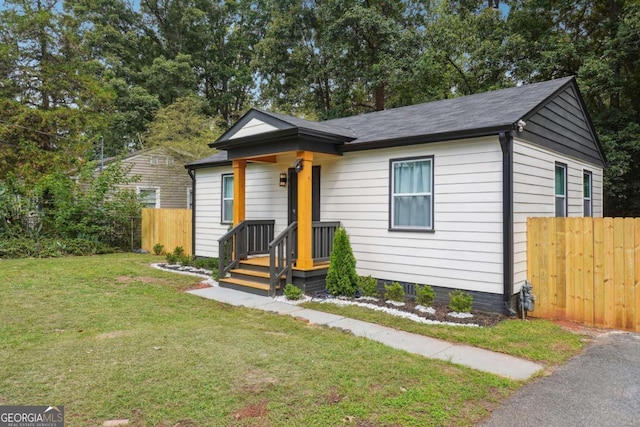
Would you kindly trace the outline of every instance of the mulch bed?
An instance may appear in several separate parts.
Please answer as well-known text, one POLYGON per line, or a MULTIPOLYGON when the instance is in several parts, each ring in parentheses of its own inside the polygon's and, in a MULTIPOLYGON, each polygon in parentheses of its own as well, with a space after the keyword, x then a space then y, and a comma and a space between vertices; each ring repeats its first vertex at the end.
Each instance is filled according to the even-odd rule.
POLYGON ((416 305, 413 301, 405 301, 405 306, 397 306, 387 303, 381 299, 376 300, 362 299, 352 299, 361 303, 367 303, 379 306, 406 312, 411 313, 424 318, 437 321, 464 324, 476 324, 483 327, 490 327, 495 325, 508 318, 506 315, 498 313, 490 313, 472 310, 473 317, 469 318, 459 318, 448 315, 451 311, 446 304, 434 302, 431 306, 435 310, 435 314, 425 313, 415 309, 416 305))

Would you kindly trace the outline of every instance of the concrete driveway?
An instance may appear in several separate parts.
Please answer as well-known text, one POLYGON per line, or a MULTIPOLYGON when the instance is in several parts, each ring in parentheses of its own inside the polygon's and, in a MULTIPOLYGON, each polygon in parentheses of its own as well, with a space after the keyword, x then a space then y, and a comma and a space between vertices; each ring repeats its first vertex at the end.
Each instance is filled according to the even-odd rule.
POLYGON ((577 356, 548 376, 537 380, 519 390, 516 394, 493 412, 490 418, 480 425, 489 427, 510 426, 544 426, 548 427, 555 426, 640 426, 640 334, 621 332, 608 332, 597 336, 581 355, 577 356))

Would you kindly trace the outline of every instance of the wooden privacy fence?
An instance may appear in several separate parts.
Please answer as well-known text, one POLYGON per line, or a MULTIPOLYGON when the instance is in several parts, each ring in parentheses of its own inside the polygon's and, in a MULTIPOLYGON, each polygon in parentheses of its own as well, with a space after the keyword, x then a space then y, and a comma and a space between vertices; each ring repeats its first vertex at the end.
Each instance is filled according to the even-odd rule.
POLYGON ((528 277, 532 284, 536 302, 535 310, 530 314, 535 317, 560 319, 580 322, 600 327, 640 331, 640 218, 528 218, 527 223, 527 243, 528 277))
POLYGON ((162 209, 144 208, 142 211, 142 241, 141 245, 142 249, 153 252, 153 246, 157 243, 164 245, 165 252, 171 252, 178 246, 183 246, 186 255, 191 255, 192 247, 192 211, 189 209, 162 209))

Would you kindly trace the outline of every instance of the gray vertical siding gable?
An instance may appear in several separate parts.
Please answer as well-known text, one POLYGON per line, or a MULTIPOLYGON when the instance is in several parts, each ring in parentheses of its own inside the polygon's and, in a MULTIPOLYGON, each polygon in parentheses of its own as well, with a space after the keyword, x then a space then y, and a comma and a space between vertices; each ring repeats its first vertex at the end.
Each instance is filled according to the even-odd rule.
POLYGON ((531 116, 526 118, 526 126, 520 137, 546 148, 599 166, 604 166, 604 162, 596 136, 593 132, 586 112, 578 95, 573 86, 567 86, 564 90, 549 100, 531 116))

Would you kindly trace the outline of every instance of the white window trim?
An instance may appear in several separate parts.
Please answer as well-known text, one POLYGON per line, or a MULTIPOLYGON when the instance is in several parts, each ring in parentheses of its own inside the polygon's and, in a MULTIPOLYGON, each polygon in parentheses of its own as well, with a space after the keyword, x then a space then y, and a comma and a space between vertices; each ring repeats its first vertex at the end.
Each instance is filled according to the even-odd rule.
POLYGON ((589 216, 593 218, 593 173, 589 170, 583 169, 582 193, 583 197, 583 216, 585 217, 589 216), (585 175, 589 177, 589 197, 584 197, 584 179, 585 175), (590 209, 590 213, 588 216, 587 214, 584 209, 584 204, 585 200, 589 202, 590 209))
POLYGON ((429 232, 434 231, 434 226, 435 222, 434 217, 435 212, 434 193, 434 168, 434 156, 425 156, 406 158, 390 159, 390 168, 389 205, 389 231, 408 231, 429 232), (430 165, 431 179, 430 181, 431 187, 429 192, 415 193, 404 193, 396 194, 394 193, 395 183, 394 164, 401 162, 418 162, 421 161, 429 161, 430 165), (431 222, 429 226, 420 227, 414 226, 395 226, 395 196, 430 196, 430 214, 431 222))
POLYGON ((554 167, 554 212, 556 217, 568 217, 568 165, 560 162, 555 162, 554 167), (564 195, 560 196, 556 194, 556 168, 561 167, 564 171, 564 195), (564 215, 559 216, 557 210, 557 202, 556 204, 558 198, 565 199, 563 204, 564 208, 564 215))
POLYGON ((139 197, 141 191, 150 190, 155 190, 156 194, 156 200, 155 204, 156 204, 155 208, 159 208, 161 207, 160 198, 160 187, 150 186, 137 186, 136 189, 136 193, 139 197))
MULTIPOLYGON (((235 179, 233 174, 222 174, 221 179, 221 224, 233 224, 233 212, 231 212, 231 221, 225 221, 225 204, 224 202, 229 200, 234 201, 233 193, 230 197, 224 198, 225 178, 235 179)), ((234 184, 235 187, 235 181, 234 184)))

